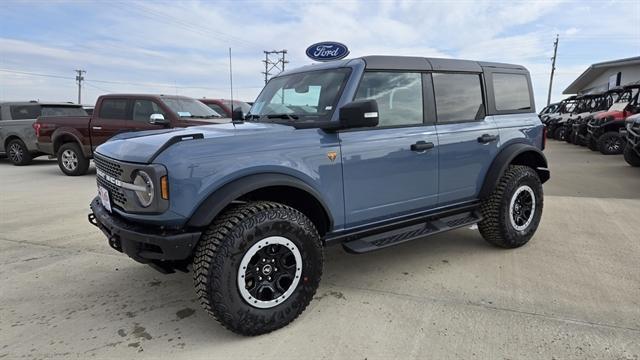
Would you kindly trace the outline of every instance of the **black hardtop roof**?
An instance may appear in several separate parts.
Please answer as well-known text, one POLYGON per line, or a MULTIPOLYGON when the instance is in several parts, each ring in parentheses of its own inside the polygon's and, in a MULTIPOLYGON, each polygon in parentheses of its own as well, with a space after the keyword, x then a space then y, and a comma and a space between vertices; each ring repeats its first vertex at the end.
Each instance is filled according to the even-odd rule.
POLYGON ((315 63, 286 71, 278 75, 279 76, 308 71, 340 68, 349 66, 359 62, 364 62, 366 69, 383 70, 431 71, 473 72, 481 73, 483 69, 490 68, 516 70, 528 72, 526 68, 520 65, 490 62, 454 59, 402 56, 372 55, 357 58, 345 59, 320 63, 315 63))
POLYGON ((392 56, 373 55, 360 58, 366 62, 366 68, 371 69, 409 70, 430 71, 428 70, 443 71, 480 72, 485 68, 497 68, 527 71, 524 67, 519 65, 489 62, 455 59, 418 57, 392 56))
POLYGON ((29 101, 0 101, 0 105, 29 105, 52 106, 63 106, 76 107, 80 107, 83 105, 73 103, 71 102, 58 102, 42 101, 38 101, 33 100, 29 101))

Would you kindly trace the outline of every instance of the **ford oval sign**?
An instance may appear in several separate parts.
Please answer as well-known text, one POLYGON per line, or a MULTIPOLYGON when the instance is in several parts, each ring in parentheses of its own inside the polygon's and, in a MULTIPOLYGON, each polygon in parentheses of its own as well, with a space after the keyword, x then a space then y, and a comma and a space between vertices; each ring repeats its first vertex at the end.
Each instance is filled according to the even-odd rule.
POLYGON ((348 48, 343 44, 336 42, 321 42, 309 46, 306 50, 306 55, 310 58, 314 60, 323 62, 325 61, 338 60, 343 58, 347 56, 349 52, 348 48))

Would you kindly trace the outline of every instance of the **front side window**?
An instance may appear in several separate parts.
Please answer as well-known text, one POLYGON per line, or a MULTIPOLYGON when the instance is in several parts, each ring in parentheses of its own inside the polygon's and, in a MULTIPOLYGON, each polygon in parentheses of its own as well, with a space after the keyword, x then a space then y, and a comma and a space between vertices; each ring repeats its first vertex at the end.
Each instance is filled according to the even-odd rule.
POLYGON ((422 74, 418 73, 384 72, 368 72, 364 74, 354 100, 376 100, 378 105, 379 117, 379 127, 396 126, 416 124, 423 124, 423 116, 422 74))
POLYGON ((196 118, 207 119, 220 118, 223 117, 208 106, 197 100, 189 98, 167 98, 165 97, 161 99, 169 108, 181 118, 196 118))
POLYGON ((438 123, 446 123, 478 120, 482 119, 485 115, 480 75, 476 74, 433 73, 433 79, 438 123))
POLYGON ((112 119, 129 120, 131 117, 127 110, 128 100, 124 99, 104 99, 101 104, 100 113, 100 118, 108 119, 112 119))
POLYGON ((276 77, 269 81, 256 100, 249 113, 249 120, 256 119, 290 123, 294 124, 304 122, 329 121, 334 111, 343 87, 350 72, 347 68, 304 72, 276 77))
POLYGON ((11 118, 14 120, 35 119, 41 115, 41 105, 13 105, 15 106, 10 106, 11 118))
POLYGON ((496 110, 501 111, 526 110, 531 108, 531 101, 528 82, 526 75, 518 74, 494 73, 493 76, 493 85, 495 100, 496 110))
POLYGON ((165 112, 161 109, 159 105, 153 101, 149 100, 135 100, 133 107, 133 120, 141 122, 149 122, 150 118, 152 114, 161 114, 166 117, 165 112))

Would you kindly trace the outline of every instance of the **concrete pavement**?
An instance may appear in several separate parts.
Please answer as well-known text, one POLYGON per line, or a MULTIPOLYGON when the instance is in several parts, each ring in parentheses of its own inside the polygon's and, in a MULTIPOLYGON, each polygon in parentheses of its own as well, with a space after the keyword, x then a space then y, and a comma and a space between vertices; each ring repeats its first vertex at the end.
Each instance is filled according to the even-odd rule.
POLYGON ((550 140, 546 152, 552 167, 552 179, 545 187, 545 205, 542 223, 535 237, 526 247, 507 251, 488 246, 475 229, 463 229, 360 256, 348 255, 338 247, 327 249, 324 277, 315 299, 298 320, 281 330, 260 337, 244 338, 226 331, 201 310, 194 293, 190 274, 163 275, 112 250, 101 233, 87 222, 88 205, 95 192, 94 174, 75 178, 63 176, 54 161, 38 160, 31 166, 15 167, 0 159, 0 358, 51 358, 290 359, 320 358, 325 359, 451 358, 462 359, 639 359, 640 351, 640 169, 628 166, 620 156, 606 157, 583 148, 550 140))

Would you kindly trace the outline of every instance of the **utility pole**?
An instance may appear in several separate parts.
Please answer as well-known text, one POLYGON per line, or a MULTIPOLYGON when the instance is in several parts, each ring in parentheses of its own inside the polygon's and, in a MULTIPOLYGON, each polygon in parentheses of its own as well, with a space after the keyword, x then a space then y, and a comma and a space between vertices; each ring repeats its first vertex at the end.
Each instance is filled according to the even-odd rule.
POLYGON ((271 72, 275 69, 278 73, 285 71, 285 66, 288 62, 285 58, 286 53, 287 55, 287 50, 279 50, 281 51, 274 50, 271 51, 264 51, 265 56, 265 60, 261 60, 265 65, 265 71, 261 73, 263 73, 265 77, 265 84, 267 83, 271 75, 276 75, 271 72))
POLYGON ((84 70, 78 69, 74 71, 78 72, 77 73, 76 79, 78 86, 78 104, 81 104, 81 92, 82 82, 84 79, 83 74, 87 72, 84 70))
POLYGON ((552 89, 553 80, 555 69, 556 58, 557 54, 557 50, 559 38, 559 36, 557 33, 556 38, 554 44, 554 53, 552 59, 552 67, 550 77, 549 88, 548 92, 547 107, 550 103, 550 101, 552 89))

